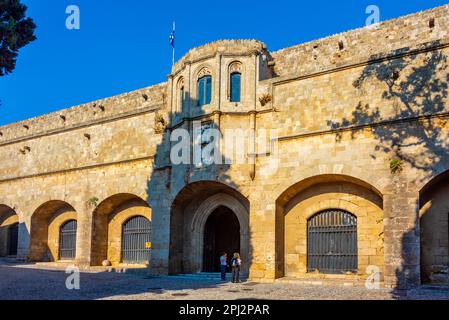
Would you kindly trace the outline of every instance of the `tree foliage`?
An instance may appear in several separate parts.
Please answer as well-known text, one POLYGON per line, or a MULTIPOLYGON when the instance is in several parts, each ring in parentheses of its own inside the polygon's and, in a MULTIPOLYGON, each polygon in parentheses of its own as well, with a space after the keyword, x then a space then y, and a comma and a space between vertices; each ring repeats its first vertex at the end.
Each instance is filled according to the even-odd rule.
POLYGON ((36 26, 32 19, 25 16, 27 8, 25 5, 21 4, 20 0, 0 0, 0 76, 6 75, 12 72, 15 67, 19 49, 20 49, 36 39, 34 33, 36 26))

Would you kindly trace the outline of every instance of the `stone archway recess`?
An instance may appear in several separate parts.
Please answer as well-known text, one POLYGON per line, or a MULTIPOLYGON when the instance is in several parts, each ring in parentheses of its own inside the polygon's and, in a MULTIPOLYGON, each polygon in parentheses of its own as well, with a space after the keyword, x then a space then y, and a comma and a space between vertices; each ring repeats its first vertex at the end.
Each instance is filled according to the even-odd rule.
POLYGON ((358 275, 366 276, 367 265, 377 266, 383 275, 384 263, 384 243, 383 234, 384 223, 383 200, 382 194, 371 185, 366 182, 353 177, 341 175, 319 175, 298 182, 286 189, 279 197, 276 202, 277 227, 276 246, 277 257, 276 262, 276 277, 280 278, 285 276, 301 278, 309 276, 307 269, 307 222, 310 217, 324 210, 337 209, 347 211, 357 217, 358 251, 358 275))
POLYGON ((419 218, 420 240, 420 257, 421 279, 421 283, 442 284, 449 284, 449 200, 447 196, 449 189, 449 170, 448 170, 434 177, 425 184, 420 191, 419 196, 419 218))
POLYGON ((249 267, 252 263, 251 248, 251 243, 249 233, 249 211, 250 205, 248 200, 242 193, 230 186, 219 182, 207 180, 201 180, 189 184, 180 189, 173 201, 171 206, 170 225, 169 268, 169 274, 192 273, 202 272, 203 266, 204 234, 206 223, 210 215, 219 207, 223 207, 233 212, 240 225, 240 241, 241 255, 243 263, 242 269, 243 273, 248 274, 249 267))
POLYGON ((30 237, 29 260, 37 262, 51 262, 59 260, 59 238, 60 226, 69 220, 77 220, 77 213, 73 206, 66 202, 61 200, 50 200, 40 205, 34 212, 31 218, 30 237))
POLYGON ((0 257, 9 255, 11 253, 10 250, 10 231, 13 226, 19 223, 19 218, 15 211, 10 207, 6 205, 0 204, 0 257))
POLYGON ((203 267, 204 233, 207 220, 212 213, 218 208, 222 206, 231 210, 236 216, 239 222, 240 228, 240 246, 242 261, 246 262, 242 268, 243 274, 248 274, 249 267, 248 263, 249 259, 249 216, 246 208, 233 196, 223 193, 218 193, 204 200, 194 213, 192 221, 190 225, 190 229, 192 236, 193 250, 192 254, 193 264, 197 265, 197 270, 201 271, 203 267))
POLYGON ((91 249, 90 253, 92 266, 98 266, 102 265, 103 261, 107 261, 113 265, 119 265, 122 261, 122 252, 121 248, 122 244, 122 227, 124 223, 132 217, 141 216, 147 218, 151 223, 151 209, 146 201, 142 198, 136 195, 129 193, 118 193, 106 198, 97 206, 93 212, 93 229, 92 234, 91 249))

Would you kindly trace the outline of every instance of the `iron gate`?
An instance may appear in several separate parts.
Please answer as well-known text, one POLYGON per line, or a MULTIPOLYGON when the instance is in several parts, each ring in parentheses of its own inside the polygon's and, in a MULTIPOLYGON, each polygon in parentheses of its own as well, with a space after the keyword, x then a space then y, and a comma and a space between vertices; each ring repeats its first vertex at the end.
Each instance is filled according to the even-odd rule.
POLYGON ((15 223, 8 228, 8 255, 13 255, 11 256, 17 255, 18 237, 18 223, 15 223))
POLYGON ((150 258, 150 250, 149 246, 150 242, 150 227, 151 229, 150 221, 144 217, 139 216, 132 218, 125 223, 124 223, 122 231, 122 262, 129 263, 139 263, 148 262, 150 258))
POLYGON ((75 258, 76 254, 76 242, 77 224, 77 220, 70 220, 61 226, 60 231, 59 254, 59 260, 71 260, 75 258))
POLYGON ((356 272, 358 267, 357 256, 357 218, 350 213, 340 210, 328 210, 319 213, 310 218, 307 225, 308 231, 308 238, 307 245, 308 255, 307 266, 308 272, 318 271, 322 273, 335 273, 356 272))

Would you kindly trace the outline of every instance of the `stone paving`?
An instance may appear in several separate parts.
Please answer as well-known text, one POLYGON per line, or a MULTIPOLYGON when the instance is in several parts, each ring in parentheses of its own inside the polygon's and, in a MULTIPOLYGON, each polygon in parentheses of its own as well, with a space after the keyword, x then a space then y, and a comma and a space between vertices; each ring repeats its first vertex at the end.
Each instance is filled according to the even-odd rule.
POLYGON ((442 299, 449 300, 449 291, 441 289, 426 290, 422 289, 399 293, 389 289, 369 290, 362 287, 318 286, 310 286, 298 284, 284 283, 267 284, 248 282, 239 284, 223 283, 213 280, 182 279, 174 277, 150 277, 143 274, 134 274, 110 272, 82 272, 80 276, 80 290, 68 290, 65 285, 66 279, 69 275, 61 269, 30 265, 14 265, 0 262, 0 299, 5 300, 25 299, 30 300, 53 300, 57 299, 68 300, 118 299, 123 300, 153 300, 160 299, 164 300, 183 299, 189 300, 224 299, 228 300, 241 299, 327 300, 362 300, 411 299, 442 299))

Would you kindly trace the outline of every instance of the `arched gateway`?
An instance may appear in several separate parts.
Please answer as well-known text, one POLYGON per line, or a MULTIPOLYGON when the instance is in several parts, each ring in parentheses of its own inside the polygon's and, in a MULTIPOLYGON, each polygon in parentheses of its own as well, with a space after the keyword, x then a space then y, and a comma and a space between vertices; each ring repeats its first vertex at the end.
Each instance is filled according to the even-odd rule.
POLYGON ((182 273, 217 272, 219 267, 219 257, 222 252, 227 252, 230 257, 235 251, 240 253, 244 262, 243 273, 248 273, 250 263, 249 258, 249 207, 248 202, 240 193, 222 184, 210 182, 203 182, 190 185, 179 193, 172 208, 170 244, 170 274, 182 273))
POLYGON ((203 262, 202 271, 207 272, 219 272, 220 270, 218 262, 220 257, 223 252, 227 252, 229 256, 233 253, 241 251, 240 240, 240 224, 234 212, 227 207, 221 206, 213 211, 209 216, 204 228, 203 253, 203 262))

